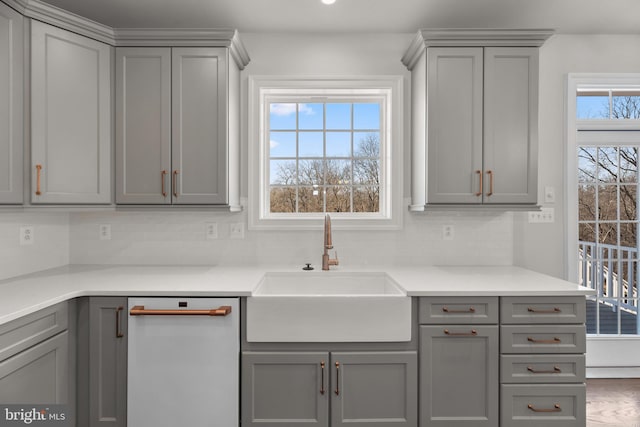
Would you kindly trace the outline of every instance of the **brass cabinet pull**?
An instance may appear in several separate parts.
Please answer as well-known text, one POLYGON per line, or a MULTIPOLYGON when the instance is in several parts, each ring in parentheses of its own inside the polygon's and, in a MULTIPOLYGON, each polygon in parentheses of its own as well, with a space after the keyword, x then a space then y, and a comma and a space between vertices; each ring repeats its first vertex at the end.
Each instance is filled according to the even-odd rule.
POLYGON ((178 197, 177 178, 179 172, 178 170, 174 170, 173 173, 173 193, 174 197, 178 197))
POLYGON ((447 335, 452 336, 475 336, 477 335, 477 331, 474 329, 473 329, 469 332, 451 332, 447 329, 444 329, 444 333, 447 335))
POLYGON ((124 309, 124 307, 122 306, 118 306, 115 311, 116 325, 116 338, 121 338, 125 336, 121 330, 121 313, 124 309))
POLYGON ((452 310, 445 306, 443 308, 442 306, 442 311, 448 313, 454 314, 467 313, 475 313, 475 311, 476 311, 474 307, 470 307, 469 309, 465 310, 452 310))
POLYGON ((325 361, 321 361, 320 365, 321 367, 321 385, 320 394, 324 395, 325 393, 325 386, 324 382, 325 370, 325 361))
POLYGON ((37 164, 35 165, 36 171, 36 189, 35 194, 37 195, 41 195, 41 172, 42 168, 43 168, 41 164, 37 164))
POLYGON ((167 197, 167 195, 165 183, 165 177, 167 173, 166 169, 161 171, 162 193, 163 197, 167 197))
POLYGON ((479 197, 480 196, 482 196, 483 192, 483 179, 482 172, 481 170, 477 170, 474 172, 478 175, 479 183, 479 190, 475 195, 479 197))
POLYGON ((535 339, 531 337, 527 337, 527 339, 529 342, 542 344, 554 344, 561 343, 561 339, 557 337, 552 338, 554 339, 547 340, 543 340, 535 339))
POLYGON ((491 196, 493 195, 494 179, 494 174, 492 170, 488 170, 485 174, 489 175, 489 191, 487 194, 487 196, 491 196))
POLYGON ((554 366, 552 370, 537 370, 530 366, 528 366, 527 369, 530 372, 536 374, 557 374, 562 372, 560 368, 558 366, 554 366))
POLYGON ((226 316, 231 313, 232 306, 221 306, 216 309, 177 310, 169 309, 145 309, 145 307, 141 305, 136 305, 130 311, 130 315, 134 316, 143 315, 170 315, 211 316, 226 316))
POLYGON ((561 408, 559 404, 555 404, 553 408, 537 408, 535 407, 531 404, 529 404, 527 408, 534 412, 548 412, 546 413, 553 412, 561 412, 561 408))
POLYGON ((547 314, 561 313, 561 309, 557 307, 553 307, 555 308, 548 310, 544 310, 538 309, 531 307, 527 307, 527 311, 532 313, 547 314))
POLYGON ((336 372, 336 385, 335 394, 338 395, 340 394, 339 385, 340 387, 340 379, 339 375, 340 364, 339 362, 335 362, 336 372))

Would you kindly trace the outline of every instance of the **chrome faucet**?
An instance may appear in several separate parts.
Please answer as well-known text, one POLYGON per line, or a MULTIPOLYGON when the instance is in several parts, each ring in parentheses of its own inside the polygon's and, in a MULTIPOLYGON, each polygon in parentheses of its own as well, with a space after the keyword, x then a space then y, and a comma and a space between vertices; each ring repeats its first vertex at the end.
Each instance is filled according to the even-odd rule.
POLYGON ((331 224, 331 220, 329 214, 326 214, 324 224, 324 252, 322 256, 322 270, 327 271, 329 270, 331 265, 338 265, 339 261, 337 257, 337 250, 336 252, 336 256, 334 259, 330 259, 329 250, 333 248, 332 241, 331 224))

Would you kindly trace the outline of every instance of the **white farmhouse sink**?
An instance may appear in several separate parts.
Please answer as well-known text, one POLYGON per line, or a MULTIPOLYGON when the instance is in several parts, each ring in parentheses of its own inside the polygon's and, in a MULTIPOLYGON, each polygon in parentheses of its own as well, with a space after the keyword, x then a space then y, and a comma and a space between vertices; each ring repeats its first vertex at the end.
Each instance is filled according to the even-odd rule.
POLYGON ((247 341, 252 342, 380 342, 411 341, 411 299, 386 273, 318 272, 272 273, 265 274, 253 295, 247 299, 247 341))

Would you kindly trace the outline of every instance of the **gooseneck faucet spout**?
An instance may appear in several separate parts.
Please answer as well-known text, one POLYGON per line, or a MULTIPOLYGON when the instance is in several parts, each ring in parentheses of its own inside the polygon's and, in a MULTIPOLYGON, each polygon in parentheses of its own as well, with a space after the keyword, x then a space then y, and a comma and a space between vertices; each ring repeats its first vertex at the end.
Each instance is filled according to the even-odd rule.
POLYGON ((337 257, 337 250, 336 253, 336 258, 331 259, 329 255, 329 250, 333 248, 332 242, 331 221, 329 214, 326 214, 324 224, 324 250, 322 258, 322 270, 328 271, 331 265, 338 265, 339 261, 337 257))

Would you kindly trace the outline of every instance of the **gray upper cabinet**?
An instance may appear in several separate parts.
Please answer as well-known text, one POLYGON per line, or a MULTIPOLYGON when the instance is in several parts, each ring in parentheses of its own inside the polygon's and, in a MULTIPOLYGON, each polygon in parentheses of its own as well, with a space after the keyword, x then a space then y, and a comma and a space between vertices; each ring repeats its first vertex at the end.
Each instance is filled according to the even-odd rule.
POLYGON ((31 203, 111 204, 111 48, 106 44, 33 20, 31 26, 31 191, 31 203))
POLYGON ((418 35, 403 58, 403 62, 412 72, 412 194, 411 211, 423 211, 427 206, 466 205, 493 205, 507 207, 529 206, 537 204, 538 129, 538 48, 553 33, 546 30, 515 31, 507 30, 422 30, 418 35))
POLYGON ((229 111, 229 53, 227 48, 212 47, 194 48, 116 48, 116 153, 117 179, 116 202, 120 204, 200 204, 229 205, 228 183, 229 111))
POLYGON ((431 48, 427 50, 428 136, 428 204, 502 204, 537 203, 537 84, 538 48, 477 48, 431 48))
POLYGON ((167 204, 171 203, 170 179, 171 169, 171 48, 116 48, 116 175, 116 203, 167 204))
POLYGON ((0 204, 20 204, 23 200, 23 63, 23 17, 4 3, 0 2, 0 204))

